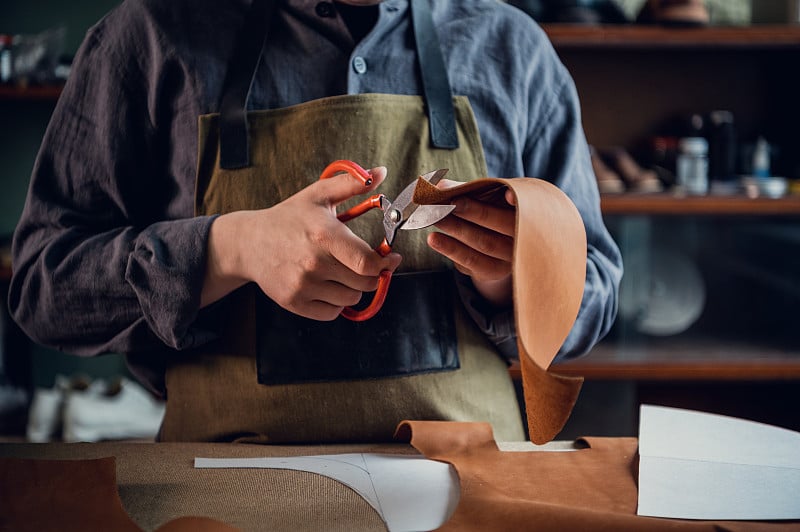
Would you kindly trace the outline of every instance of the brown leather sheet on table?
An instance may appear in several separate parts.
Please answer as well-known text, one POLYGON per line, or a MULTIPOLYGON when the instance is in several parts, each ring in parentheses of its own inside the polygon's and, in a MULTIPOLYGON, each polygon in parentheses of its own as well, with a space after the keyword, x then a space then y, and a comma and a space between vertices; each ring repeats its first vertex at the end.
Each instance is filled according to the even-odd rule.
MULTIPOLYGON (((94 531, 138 532, 142 530, 130 517, 124 509, 117 490, 115 457, 84 460, 43 460, 16 458, 0 458, 0 492, 2 496, 2 510, 0 514, 0 530, 37 532, 54 530, 83 532, 94 531)), ((158 532, 232 532, 236 529, 213 519, 187 516, 173 519, 158 528, 158 532)))
POLYGON ((489 424, 424 421, 409 421, 399 425, 397 439, 408 441, 427 457, 452 464, 457 470, 461 485, 461 497, 453 516, 438 530, 451 531, 519 530, 616 532, 663 531, 757 531, 800 530, 800 522, 696 521, 642 517, 636 515, 637 499, 637 440, 633 438, 584 438, 589 448, 574 451, 556 452, 501 452, 497 447, 489 424))
POLYGON ((580 215, 571 200, 559 189, 550 183, 539 179, 529 178, 495 179, 487 178, 473 181, 448 189, 440 189, 419 178, 413 201, 422 204, 449 203, 455 196, 466 196, 500 205, 507 205, 504 198, 506 189, 511 189, 516 199, 516 233, 513 262, 515 316, 524 395, 530 440, 540 444, 552 440, 564 426, 577 399, 583 379, 552 374, 548 369, 573 325, 581 303, 585 282, 587 251, 585 229, 580 215))
POLYGON ((351 531, 386 531, 385 525, 376 511, 352 489, 332 479, 315 474, 299 471, 256 469, 194 469, 194 457, 230 457, 297 456, 362 452, 417 454, 409 445, 270 446, 249 444, 195 443, 190 444, 101 442, 81 444, 0 444, 0 531, 120 531, 156 530, 160 532, 205 531, 228 532, 232 530, 277 532, 302 530, 351 531))

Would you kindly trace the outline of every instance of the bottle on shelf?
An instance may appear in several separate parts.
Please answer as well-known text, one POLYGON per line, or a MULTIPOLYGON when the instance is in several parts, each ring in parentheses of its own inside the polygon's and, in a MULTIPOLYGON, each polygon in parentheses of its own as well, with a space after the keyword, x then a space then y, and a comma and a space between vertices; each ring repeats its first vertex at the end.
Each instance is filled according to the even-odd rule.
POLYGON ((708 141, 702 137, 684 137, 679 142, 679 152, 676 163, 677 184, 688 194, 697 195, 703 195, 707 194, 709 186, 708 163, 708 141))
POLYGON ((752 162, 753 168, 753 175, 758 178, 765 178, 770 177, 770 146, 764 137, 759 137, 755 145, 752 162))
POLYGON ((0 83, 8 83, 12 81, 13 73, 13 36, 5 34, 0 34, 0 83))

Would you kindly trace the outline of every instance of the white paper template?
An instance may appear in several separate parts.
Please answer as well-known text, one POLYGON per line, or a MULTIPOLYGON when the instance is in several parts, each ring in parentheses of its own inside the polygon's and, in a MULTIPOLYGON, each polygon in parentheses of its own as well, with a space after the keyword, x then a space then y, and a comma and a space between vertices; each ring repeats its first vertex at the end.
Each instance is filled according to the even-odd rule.
POLYGON ((658 517, 715 520, 765 520, 800 519, 800 433, 755 422, 718 415, 673 408, 642 405, 640 412, 638 515, 658 517))
POLYGON ((391 532, 431 530, 443 525, 456 508, 460 493, 458 477, 454 469, 448 464, 412 455, 392 455, 359 453, 347 454, 291 457, 243 458, 195 458, 195 468, 264 468, 297 470, 317 473, 339 481, 356 491, 379 513, 391 532))

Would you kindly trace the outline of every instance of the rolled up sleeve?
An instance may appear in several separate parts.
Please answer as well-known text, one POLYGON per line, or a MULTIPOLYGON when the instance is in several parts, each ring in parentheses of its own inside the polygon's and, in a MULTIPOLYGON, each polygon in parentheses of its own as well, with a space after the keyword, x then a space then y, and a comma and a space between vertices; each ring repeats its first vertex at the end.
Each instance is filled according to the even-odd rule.
POLYGON ((113 54, 123 46, 110 46, 101 25, 91 30, 78 53, 70 77, 56 107, 35 163, 25 207, 15 232, 12 248, 14 272, 9 293, 9 311, 25 332, 38 343, 75 354, 92 355, 108 352, 133 352, 165 347, 183 349, 209 340, 214 334, 192 326, 198 313, 211 217, 192 217, 191 210, 182 217, 174 207, 179 182, 167 169, 169 128, 157 128, 152 124, 166 114, 153 107, 153 78, 164 79, 164 72, 142 72, 141 60, 147 54, 135 48, 145 39, 137 40, 127 62, 113 54))

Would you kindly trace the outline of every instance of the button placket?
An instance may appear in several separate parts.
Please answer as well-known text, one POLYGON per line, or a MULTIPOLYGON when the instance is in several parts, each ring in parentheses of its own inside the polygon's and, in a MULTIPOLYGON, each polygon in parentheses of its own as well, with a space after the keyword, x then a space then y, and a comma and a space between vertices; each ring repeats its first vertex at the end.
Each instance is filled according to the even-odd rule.
POLYGON ((323 1, 316 4, 315 9, 316 14, 321 17, 326 18, 332 18, 336 16, 336 11, 335 7, 332 2, 323 1))
POLYGON ((364 57, 360 56, 355 56, 352 61, 352 65, 354 70, 357 74, 365 74, 368 68, 367 63, 364 57))

